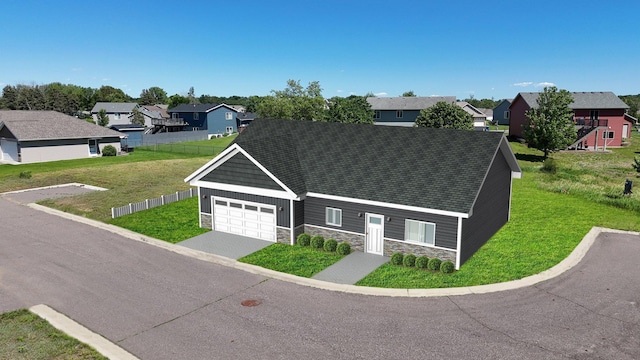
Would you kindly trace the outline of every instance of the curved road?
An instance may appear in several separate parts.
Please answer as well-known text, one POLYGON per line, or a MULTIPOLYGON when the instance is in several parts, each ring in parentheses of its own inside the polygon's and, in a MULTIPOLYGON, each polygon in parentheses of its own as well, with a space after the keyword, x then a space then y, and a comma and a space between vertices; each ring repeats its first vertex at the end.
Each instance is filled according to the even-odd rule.
POLYGON ((600 235, 581 263, 560 276, 532 287, 489 294, 425 298, 397 298, 347 294, 301 286, 194 259, 83 224, 38 211, 16 202, 34 201, 29 195, 0 195, 0 313, 44 303, 114 342, 141 359, 414 359, 418 358, 475 359, 640 359, 640 271, 637 264, 640 253, 640 237, 631 235, 605 233, 600 235), (258 306, 242 306, 244 300, 257 300, 258 306))

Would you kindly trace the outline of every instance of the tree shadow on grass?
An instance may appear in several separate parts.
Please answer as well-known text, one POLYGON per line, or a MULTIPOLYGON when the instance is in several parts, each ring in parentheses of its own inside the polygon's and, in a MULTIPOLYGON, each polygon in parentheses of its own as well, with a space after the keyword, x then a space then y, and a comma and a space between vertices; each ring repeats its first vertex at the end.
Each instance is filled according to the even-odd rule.
POLYGON ((544 156, 540 155, 526 154, 522 154, 516 153, 515 155, 517 159, 521 161, 536 162, 543 162, 544 160, 544 156))

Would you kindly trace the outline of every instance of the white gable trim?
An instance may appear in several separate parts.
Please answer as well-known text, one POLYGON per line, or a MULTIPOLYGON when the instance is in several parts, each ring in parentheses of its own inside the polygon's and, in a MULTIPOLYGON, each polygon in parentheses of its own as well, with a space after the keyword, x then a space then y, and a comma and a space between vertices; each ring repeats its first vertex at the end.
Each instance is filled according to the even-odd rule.
MULTIPOLYGON (((237 154, 240 153, 246 157, 256 166, 267 175, 282 188, 287 195, 285 198, 290 199, 299 199, 298 195, 290 189, 281 181, 276 177, 236 143, 232 145, 220 154, 196 171, 183 180, 194 186, 201 186, 195 183, 210 184, 215 184, 207 181, 201 181, 202 178, 237 154)), ((255 189, 250 187, 240 186, 237 185, 223 184, 227 186, 232 186, 240 188, 255 189)), ((273 191, 275 190, 260 189, 264 191, 273 191)), ((206 185, 203 187, 212 187, 206 185)), ((280 193, 277 189, 276 192, 280 193)))
POLYGON ((195 186, 202 188, 235 192, 240 193, 262 196, 284 199, 297 200, 301 199, 297 197, 292 197, 288 192, 284 191, 267 189, 244 186, 223 183, 195 180, 190 182, 190 185, 195 186))
POLYGON ((426 208, 413 206, 376 201, 353 198, 317 193, 310 192, 306 193, 306 197, 314 197, 332 200, 363 204, 368 205, 384 207, 417 212, 464 218, 469 218, 470 214, 461 213, 457 212, 426 208))

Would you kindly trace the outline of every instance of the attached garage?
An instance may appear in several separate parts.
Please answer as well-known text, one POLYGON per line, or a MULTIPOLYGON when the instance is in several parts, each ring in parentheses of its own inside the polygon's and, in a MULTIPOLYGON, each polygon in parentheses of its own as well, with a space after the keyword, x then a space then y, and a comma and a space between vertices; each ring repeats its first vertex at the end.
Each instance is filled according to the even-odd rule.
POLYGON ((213 230, 241 235, 254 238, 276 242, 276 210, 275 206, 237 200, 218 197, 212 197, 213 219, 213 230))
POLYGON ((1 153, 2 157, 1 160, 8 161, 13 161, 17 162, 19 161, 17 140, 4 139, 0 139, 0 143, 1 153))

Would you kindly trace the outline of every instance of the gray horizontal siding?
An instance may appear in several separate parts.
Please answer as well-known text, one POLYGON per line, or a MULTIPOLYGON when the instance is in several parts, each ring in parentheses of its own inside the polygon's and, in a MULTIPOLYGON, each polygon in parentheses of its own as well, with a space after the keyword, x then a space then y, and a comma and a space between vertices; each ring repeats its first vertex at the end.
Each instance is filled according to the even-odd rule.
POLYGON ((265 173, 246 157, 242 154, 238 153, 202 178, 202 181, 206 181, 260 188, 275 190, 282 190, 282 188, 265 173))
POLYGON ((460 258, 461 264, 469 258, 483 245, 508 221, 509 215, 509 205, 511 181, 511 171, 503 154, 500 151, 496 156, 474 206, 473 211, 473 215, 467 219, 463 219, 462 226, 461 249, 460 258))
POLYGON ((305 221, 304 214, 304 200, 300 201, 294 201, 294 225, 295 227, 305 224, 304 219, 305 221))
POLYGON ((384 237, 404 241, 405 219, 409 219, 436 223, 436 236, 435 245, 443 248, 456 249, 457 243, 457 218, 441 215, 430 214, 397 209, 317 198, 306 197, 304 207, 304 219, 306 224, 353 232, 361 234, 365 234, 365 213, 379 214, 391 219, 384 224, 384 237), (342 226, 340 227, 325 224, 325 215, 326 207, 342 209, 342 226))
POLYGON ((211 197, 222 197, 258 203, 264 204, 275 205, 276 209, 277 226, 288 227, 290 222, 289 211, 289 200, 263 196, 241 193, 219 190, 200 187, 201 205, 201 212, 211 214, 211 197), (206 199, 201 198, 206 195, 206 199), (281 207, 283 211, 279 211, 281 207))

